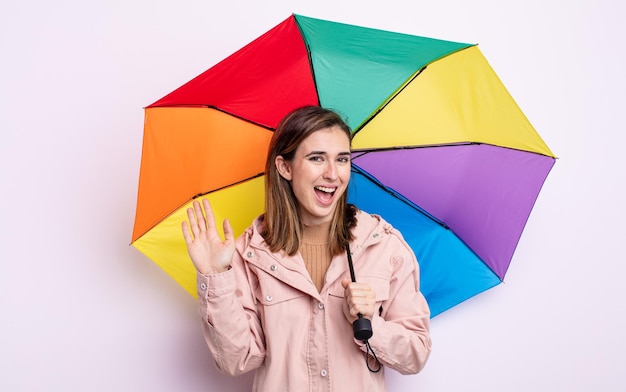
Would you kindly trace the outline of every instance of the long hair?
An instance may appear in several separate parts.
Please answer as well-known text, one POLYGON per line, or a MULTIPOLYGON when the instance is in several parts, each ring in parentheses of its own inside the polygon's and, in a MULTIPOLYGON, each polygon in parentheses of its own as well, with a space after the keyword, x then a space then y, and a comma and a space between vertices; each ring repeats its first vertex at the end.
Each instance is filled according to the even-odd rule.
MULTIPOLYGON (((316 131, 334 126, 338 126, 348 137, 351 142, 351 132, 349 127, 338 114, 330 110, 317 106, 305 106, 290 113, 281 121, 274 133, 270 142, 265 171, 265 211, 261 232, 262 236, 272 252, 283 250, 289 255, 295 255, 299 249, 302 238, 303 229, 298 202, 289 182, 280 175, 275 164, 276 158, 281 155, 285 161, 290 161, 294 158, 296 150, 303 140, 316 131)), ((346 250, 346 245, 352 238, 351 228, 356 225, 356 207, 347 203, 347 188, 337 204, 331 223, 329 234, 329 248, 331 255, 336 255, 346 250)))

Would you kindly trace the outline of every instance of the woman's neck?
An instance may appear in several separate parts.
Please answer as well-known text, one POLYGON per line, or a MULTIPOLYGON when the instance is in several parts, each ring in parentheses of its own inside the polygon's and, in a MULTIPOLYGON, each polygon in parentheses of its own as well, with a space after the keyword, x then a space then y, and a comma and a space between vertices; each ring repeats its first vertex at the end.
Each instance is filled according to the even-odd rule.
POLYGON ((328 244, 328 238, 330 227, 330 222, 326 222, 316 225, 309 225, 303 224, 303 242, 305 243, 317 245, 322 244, 328 244))

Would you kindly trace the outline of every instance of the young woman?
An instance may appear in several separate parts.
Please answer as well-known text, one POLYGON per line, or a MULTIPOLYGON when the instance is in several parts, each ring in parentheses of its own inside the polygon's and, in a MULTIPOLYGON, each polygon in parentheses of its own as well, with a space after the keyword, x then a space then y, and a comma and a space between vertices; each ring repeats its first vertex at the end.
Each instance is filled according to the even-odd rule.
POLYGON ((380 217, 368 214, 347 203, 347 188, 350 178, 350 129, 336 113, 320 107, 308 106, 294 111, 284 118, 273 135, 266 164, 266 210, 237 240, 227 219, 223 224, 225 240, 220 240, 209 202, 205 199, 188 210, 189 223, 183 221, 182 228, 190 256, 197 270, 199 305, 205 339, 220 371, 234 376, 255 369, 254 391, 386 391, 384 373, 375 371, 386 365, 404 374, 418 373, 425 364, 432 348, 429 332, 429 309, 419 289, 419 272, 416 258, 399 233, 380 217), (361 316, 371 322, 373 334, 368 341, 354 338, 352 323, 361 316), (347 251, 351 255, 357 282, 351 282, 347 251))

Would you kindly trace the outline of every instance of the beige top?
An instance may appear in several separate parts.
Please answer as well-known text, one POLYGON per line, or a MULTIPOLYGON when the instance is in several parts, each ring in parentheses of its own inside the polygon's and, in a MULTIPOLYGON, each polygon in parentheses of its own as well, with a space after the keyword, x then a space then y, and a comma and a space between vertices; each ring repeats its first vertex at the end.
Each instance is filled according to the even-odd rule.
POLYGON ((304 226, 303 235, 303 239, 300 252, 304 260, 305 265, 317 290, 321 292, 324 284, 325 276, 332 258, 329 249, 328 235, 330 222, 321 225, 311 226, 304 226))

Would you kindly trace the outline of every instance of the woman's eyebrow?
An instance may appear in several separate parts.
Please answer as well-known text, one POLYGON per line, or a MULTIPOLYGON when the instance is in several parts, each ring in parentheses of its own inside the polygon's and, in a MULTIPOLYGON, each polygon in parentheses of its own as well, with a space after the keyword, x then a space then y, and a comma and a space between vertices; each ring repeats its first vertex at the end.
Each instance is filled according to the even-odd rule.
POLYGON ((306 154, 305 153, 305 157, 308 157, 314 155, 325 155, 328 153, 325 151, 312 151, 306 154))
MULTIPOLYGON (((328 153, 327 151, 323 151, 319 150, 321 151, 312 151, 305 155, 305 157, 307 157, 313 155, 327 155, 328 153)), ((344 151, 337 154, 342 156, 345 155, 351 155, 351 152, 349 151, 344 151)))

